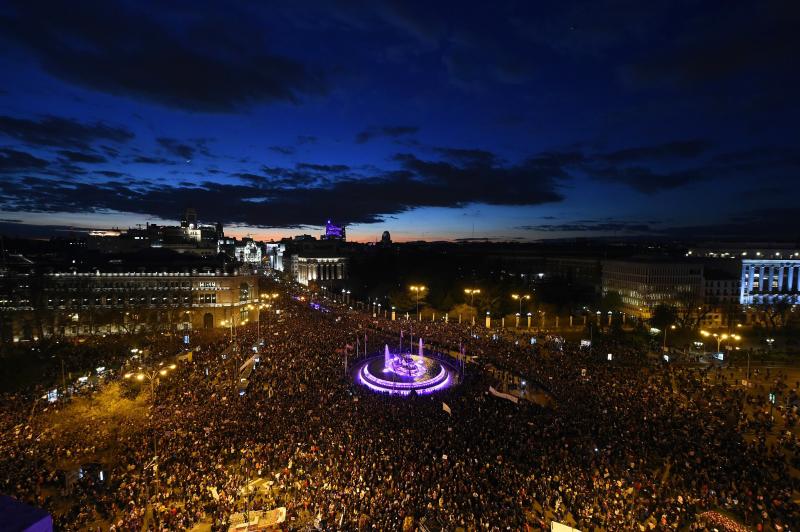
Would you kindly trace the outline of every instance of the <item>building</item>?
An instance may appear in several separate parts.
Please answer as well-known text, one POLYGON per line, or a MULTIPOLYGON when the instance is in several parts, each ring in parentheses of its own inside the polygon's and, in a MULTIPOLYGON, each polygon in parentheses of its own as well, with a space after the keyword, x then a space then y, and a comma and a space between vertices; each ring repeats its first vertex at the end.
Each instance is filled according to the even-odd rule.
POLYGON ((739 295, 739 303, 743 305, 755 305, 770 304, 778 302, 787 302, 793 305, 800 304, 800 259, 756 259, 742 259, 742 264, 739 295))
POLYGON ((719 269, 706 265, 704 269, 704 302, 705 312, 699 324, 704 328, 726 328, 730 330, 734 328, 740 314, 741 307, 739 303, 741 279, 726 268, 719 269))
POLYGON ((334 286, 347 278, 347 258, 342 256, 310 256, 295 254, 291 256, 291 272, 293 280, 299 283, 307 286, 310 282, 314 282, 327 286, 334 286))
POLYGON ((247 263, 256 265, 260 265, 262 261, 262 249, 252 238, 246 237, 235 245, 234 250, 235 259, 243 263, 247 263))
POLYGON ((40 271, 29 265, 24 268, 6 268, 0 271, 0 341, 21 341, 53 336, 74 336, 142 331, 165 332, 181 332, 244 323, 256 316, 253 306, 258 299, 258 277, 246 272, 228 268, 212 270, 164 268, 160 271, 153 270, 108 268, 85 271, 64 268, 59 271, 40 271))
POLYGON ((337 240, 346 241, 346 229, 344 225, 337 225, 332 223, 331 220, 327 220, 325 234, 320 238, 323 240, 337 240))
POLYGON ((149 247, 154 248, 167 249, 183 253, 204 256, 214 255, 217 251, 217 242, 224 237, 222 223, 210 224, 199 224, 197 214, 194 209, 187 209, 178 226, 166 226, 147 223, 145 227, 130 228, 126 230, 94 231, 90 233, 87 245, 89 249, 107 253, 136 252, 149 247))
POLYGON ((283 259, 286 249, 286 245, 282 243, 266 243, 266 252, 269 263, 269 269, 275 272, 284 272, 284 267, 283 259))
POLYGON ((653 308, 661 304, 673 306, 684 309, 702 305, 704 295, 703 286, 703 268, 701 264, 690 262, 677 262, 655 259, 603 260, 602 269, 602 293, 618 292, 622 302, 622 311, 635 316, 646 319, 650 318, 653 308))

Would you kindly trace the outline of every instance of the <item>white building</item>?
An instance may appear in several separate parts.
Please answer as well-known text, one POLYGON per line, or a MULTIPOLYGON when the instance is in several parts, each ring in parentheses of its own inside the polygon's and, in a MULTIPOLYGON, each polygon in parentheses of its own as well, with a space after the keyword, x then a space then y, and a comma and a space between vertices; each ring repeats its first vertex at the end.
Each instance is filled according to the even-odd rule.
POLYGON ((324 284, 331 284, 344 279, 347 277, 347 259, 344 257, 308 257, 295 254, 291 256, 291 273, 294 280, 300 284, 307 285, 313 281, 324 284))
POLYGON ((234 247, 235 259, 243 263, 261 264, 262 256, 262 251, 260 246, 251 239, 245 237, 241 242, 237 242, 234 247))
POLYGON ((739 302, 743 305, 751 305, 768 304, 780 301, 786 301, 792 304, 800 304, 800 259, 744 259, 742 263, 741 284, 739 302))
POLYGON ((274 271, 284 271, 283 257, 286 249, 285 244, 281 243, 266 243, 266 251, 269 262, 269 268, 274 271))

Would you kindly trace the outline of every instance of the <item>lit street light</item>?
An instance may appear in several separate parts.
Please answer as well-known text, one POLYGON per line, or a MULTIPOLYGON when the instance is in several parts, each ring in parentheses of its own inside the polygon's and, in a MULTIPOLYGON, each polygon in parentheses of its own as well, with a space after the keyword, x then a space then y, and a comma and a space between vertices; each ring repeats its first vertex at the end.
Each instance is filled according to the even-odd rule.
POLYGON ((519 304, 519 314, 522 314, 522 304, 523 300, 530 300, 531 298, 532 297, 528 294, 522 294, 524 295, 516 294, 512 294, 511 296, 513 300, 518 300, 519 304))
POLYGON ((413 285, 408 288, 415 293, 416 297, 416 310, 418 321, 420 321, 419 306, 419 298, 420 292, 424 292, 426 289, 426 287, 422 285, 413 285))
POLYGON ((716 353, 720 352, 720 347, 723 340, 731 339, 735 341, 739 341, 742 337, 738 335, 732 335, 724 334, 720 335, 716 333, 713 334, 703 330, 700 330, 701 334, 705 337, 714 337, 717 341, 717 346, 716 353))
POLYGON ((481 293, 480 289, 468 288, 464 290, 465 294, 470 295, 470 306, 474 306, 474 296, 475 294, 479 294, 481 293))
POLYGON ((159 376, 163 377, 167 375, 169 371, 176 369, 176 364, 171 364, 166 367, 159 367, 149 371, 141 371, 135 374, 131 372, 125 374, 123 378, 128 379, 134 377, 137 381, 141 382, 147 379, 150 385, 151 399, 155 402, 154 390, 159 376))
MULTIPOLYGON (((663 349, 665 352, 666 350, 666 346, 667 332, 667 328, 664 329, 663 349)), ((675 325, 672 325, 668 328, 675 331, 676 327, 675 325)))

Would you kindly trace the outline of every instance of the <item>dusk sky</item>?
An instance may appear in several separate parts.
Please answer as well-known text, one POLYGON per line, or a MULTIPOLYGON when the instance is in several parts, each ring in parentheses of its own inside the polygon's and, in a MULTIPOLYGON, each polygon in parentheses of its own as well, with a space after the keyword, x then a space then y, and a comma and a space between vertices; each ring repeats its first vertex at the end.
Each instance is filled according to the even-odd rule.
POLYGON ((348 238, 372 242, 388 229, 395 240, 485 238, 503 240, 635 235, 768 238, 800 235, 800 151, 797 54, 800 49, 800 4, 794 2, 613 1, 609 2, 395 2, 391 1, 249 2, 38 2, 9 0, 0 7, 0 232, 9 235, 64 234, 65 228, 124 228, 147 222, 175 224, 186 207, 194 207, 202 221, 224 223, 228 234, 270 238, 303 233, 317 234, 327 219, 349 224, 348 238))

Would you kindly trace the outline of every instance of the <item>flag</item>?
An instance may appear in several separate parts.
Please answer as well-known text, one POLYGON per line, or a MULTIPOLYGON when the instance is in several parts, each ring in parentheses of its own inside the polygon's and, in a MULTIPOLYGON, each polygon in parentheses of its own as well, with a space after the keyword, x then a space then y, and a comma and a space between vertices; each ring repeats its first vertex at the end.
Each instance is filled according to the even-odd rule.
POLYGON ((509 400, 516 404, 518 403, 518 398, 510 394, 499 392, 497 390, 490 386, 489 388, 489 392, 493 395, 497 397, 509 400))
POLYGON ((442 405, 443 410, 449 414, 450 415, 452 415, 452 413, 451 409, 447 404, 443 402, 442 405))

